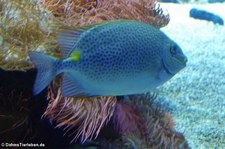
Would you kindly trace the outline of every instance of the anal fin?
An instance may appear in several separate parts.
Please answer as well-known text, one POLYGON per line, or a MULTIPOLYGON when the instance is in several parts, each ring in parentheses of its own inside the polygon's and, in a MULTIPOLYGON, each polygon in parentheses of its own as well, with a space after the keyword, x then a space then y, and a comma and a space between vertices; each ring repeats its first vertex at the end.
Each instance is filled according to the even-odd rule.
POLYGON ((62 96, 73 97, 71 96, 83 97, 94 96, 92 95, 91 94, 86 92, 85 90, 77 80, 75 79, 73 74, 69 73, 64 73, 63 77, 62 86, 62 96))

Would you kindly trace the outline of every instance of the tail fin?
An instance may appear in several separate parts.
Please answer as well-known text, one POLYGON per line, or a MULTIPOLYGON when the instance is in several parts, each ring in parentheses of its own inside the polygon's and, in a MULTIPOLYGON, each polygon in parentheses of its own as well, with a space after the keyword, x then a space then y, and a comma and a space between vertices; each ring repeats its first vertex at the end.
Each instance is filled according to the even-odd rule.
POLYGON ((35 95, 39 94, 44 88, 46 88, 49 83, 53 80, 56 75, 55 68, 55 64, 57 60, 58 59, 50 56, 44 55, 38 52, 32 51, 30 53, 29 51, 29 56, 32 62, 35 66, 37 69, 37 73, 35 82, 33 92, 34 96, 35 95))

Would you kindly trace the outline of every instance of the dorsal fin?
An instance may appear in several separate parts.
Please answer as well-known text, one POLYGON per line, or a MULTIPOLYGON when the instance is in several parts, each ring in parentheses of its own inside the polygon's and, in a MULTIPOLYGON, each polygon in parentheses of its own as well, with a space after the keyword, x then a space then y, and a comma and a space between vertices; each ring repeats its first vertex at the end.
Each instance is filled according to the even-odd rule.
POLYGON ((61 49, 61 53, 64 59, 65 58, 69 57, 69 56, 73 50, 74 47, 79 39, 80 35, 86 30, 62 30, 58 35, 57 37, 58 39, 59 44, 61 49))
POLYGON ((71 54, 74 49, 76 44, 80 38, 81 34, 88 30, 89 29, 96 26, 100 25, 101 23, 97 24, 93 24, 85 26, 78 28, 73 28, 73 29, 71 28, 60 31, 60 32, 57 37, 61 50, 61 55, 62 53, 63 58, 68 58, 70 54, 71 54))
POLYGON ((77 43, 80 38, 81 34, 90 29, 91 28, 97 27, 103 25, 104 25, 110 22, 115 22, 126 21, 124 20, 114 20, 110 21, 104 21, 100 23, 92 24, 78 28, 72 29, 67 29, 60 31, 60 32, 57 37, 61 50, 61 55, 62 53, 63 58, 68 58, 69 56, 75 48, 76 43, 77 43))

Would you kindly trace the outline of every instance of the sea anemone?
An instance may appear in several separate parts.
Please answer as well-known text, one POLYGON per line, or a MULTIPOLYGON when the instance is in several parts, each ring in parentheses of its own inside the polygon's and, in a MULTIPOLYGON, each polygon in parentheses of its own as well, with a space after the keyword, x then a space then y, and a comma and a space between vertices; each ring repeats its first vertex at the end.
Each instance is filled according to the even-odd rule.
MULTIPOLYGON (((181 133, 175 131, 174 127, 175 123, 172 118, 170 114, 155 104, 154 105, 154 100, 157 98, 156 94, 150 95, 152 94, 141 94, 143 95, 128 96, 128 102, 132 102, 135 107, 135 108, 139 113, 140 117, 144 120, 142 124, 143 128, 138 130, 142 131, 144 132, 140 132, 141 136, 138 136, 143 140, 145 140, 146 146, 149 148, 157 149, 160 148, 179 148, 188 149, 189 147, 187 142, 184 137, 181 133)), ((133 134, 136 135, 137 133, 133 134)), ((123 122, 126 123, 128 122, 123 122)))
MULTIPOLYGON (((94 97, 88 98, 62 97, 60 89, 60 80, 59 78, 49 86, 49 104, 44 116, 57 127, 63 127, 66 134, 67 134, 72 138, 71 142, 76 141, 79 137, 83 143, 87 140, 96 140, 102 128, 110 122, 113 123, 115 133, 119 134, 121 141, 117 140, 110 145, 113 147, 128 144, 131 144, 127 146, 137 146, 134 148, 167 148, 165 147, 176 148, 180 147, 189 148, 187 143, 183 135, 175 131, 174 127, 175 123, 170 114, 153 103, 156 98, 156 94, 145 94, 129 96, 115 97, 94 97)), ((110 142, 99 142, 102 146, 110 142)))
POLYGON ((38 0, 39 5, 50 11, 55 16, 60 18, 64 22, 65 26, 71 26, 75 27, 95 23, 97 23, 108 20, 121 19, 137 20, 145 22, 157 27, 162 27, 168 24, 169 20, 169 15, 163 11, 159 4, 154 0, 63 0, 65 1, 57 0, 38 0))
POLYGON ((67 134, 72 137, 71 142, 76 141, 79 137, 81 140, 81 142, 85 142, 87 139, 91 140, 96 139, 101 129, 108 123, 114 112, 114 108, 117 101, 115 97, 96 97, 86 98, 66 97, 62 97, 61 92, 59 87, 56 95, 54 92, 56 87, 53 82, 49 88, 49 95, 48 95, 50 100, 46 111, 43 116, 49 119, 51 122, 56 124, 56 127, 63 127, 66 135, 67 134))
POLYGON ((116 103, 114 114, 113 115, 113 119, 115 126, 116 131, 120 133, 118 134, 125 135, 129 135, 134 134, 140 136, 144 136, 145 128, 146 128, 145 124, 145 120, 139 112, 136 106, 133 102, 127 102, 120 100, 116 103))

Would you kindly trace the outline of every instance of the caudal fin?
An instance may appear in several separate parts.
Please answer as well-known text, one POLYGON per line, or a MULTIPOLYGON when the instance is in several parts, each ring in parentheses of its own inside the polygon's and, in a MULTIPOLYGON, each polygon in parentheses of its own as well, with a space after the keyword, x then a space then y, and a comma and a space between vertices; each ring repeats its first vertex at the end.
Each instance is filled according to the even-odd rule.
POLYGON ((53 80, 56 74, 55 69, 55 64, 57 60, 58 59, 50 56, 44 55, 38 52, 32 51, 28 53, 30 58, 32 62, 35 66, 37 70, 37 73, 35 82, 33 92, 34 96, 35 95, 39 94, 43 89, 47 87, 49 83, 53 80))

